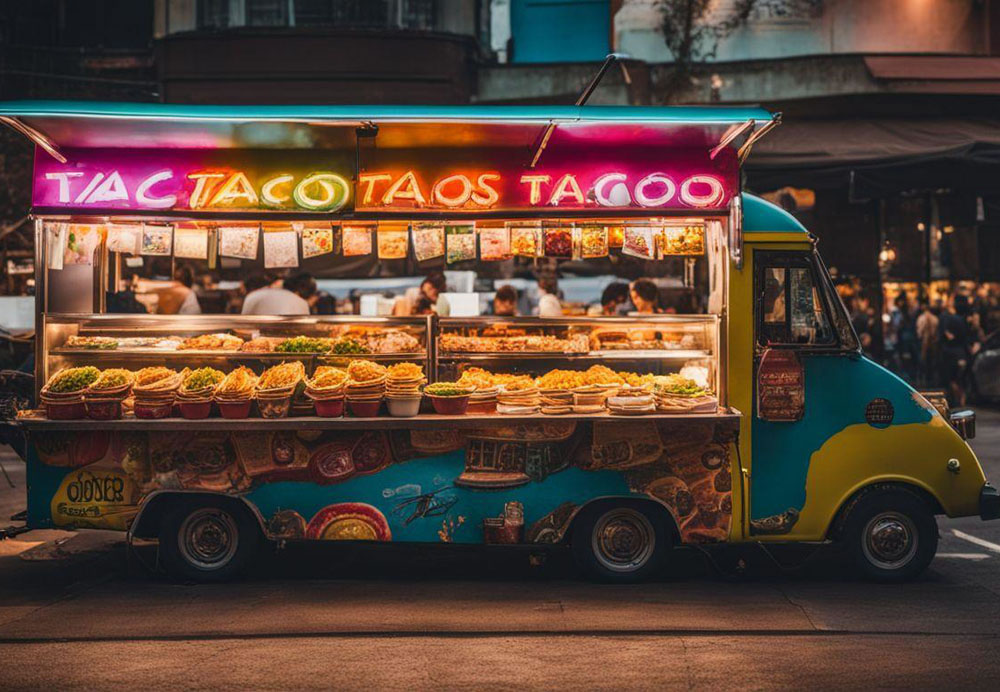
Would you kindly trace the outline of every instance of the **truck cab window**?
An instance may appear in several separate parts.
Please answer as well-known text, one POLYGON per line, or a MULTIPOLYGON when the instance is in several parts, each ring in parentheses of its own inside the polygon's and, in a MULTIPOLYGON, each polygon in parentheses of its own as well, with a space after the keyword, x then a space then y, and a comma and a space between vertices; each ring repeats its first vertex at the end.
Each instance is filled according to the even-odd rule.
POLYGON ((836 338, 815 279, 815 271, 806 257, 783 256, 763 263, 758 272, 758 341, 761 346, 782 345, 822 346, 836 344, 836 338))

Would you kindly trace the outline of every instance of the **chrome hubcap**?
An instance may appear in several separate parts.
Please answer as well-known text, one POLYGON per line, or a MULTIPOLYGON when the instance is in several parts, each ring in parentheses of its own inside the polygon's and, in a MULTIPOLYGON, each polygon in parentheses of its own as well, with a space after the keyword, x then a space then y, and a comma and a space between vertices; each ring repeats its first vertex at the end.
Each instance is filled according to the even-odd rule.
POLYGON ((620 508, 608 512, 602 516, 595 526, 592 541, 592 546, 594 554, 603 567, 616 572, 629 572, 641 568, 651 558, 655 545, 655 533, 651 524, 647 517, 639 511, 628 508, 620 508))
POLYGON ((201 569, 209 570, 218 569, 228 564, 235 554, 238 546, 238 529, 232 516, 225 511, 215 508, 204 508, 193 511, 184 521, 179 530, 179 547, 184 558, 191 564, 201 569))
POLYGON ((916 528, 910 518, 897 512, 884 512, 870 519, 865 529, 862 548, 866 558, 873 564, 884 569, 898 569, 909 563, 916 554, 918 541, 916 528))

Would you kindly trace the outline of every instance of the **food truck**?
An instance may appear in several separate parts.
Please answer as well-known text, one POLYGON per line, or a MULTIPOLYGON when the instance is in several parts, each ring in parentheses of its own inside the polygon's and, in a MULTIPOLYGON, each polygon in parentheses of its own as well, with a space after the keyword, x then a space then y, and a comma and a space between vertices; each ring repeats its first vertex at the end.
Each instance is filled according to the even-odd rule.
POLYGON ((28 437, 28 526, 115 529, 158 542, 163 565, 185 578, 220 581, 241 571, 267 541, 441 542, 529 547, 569 543, 582 569, 603 581, 637 581, 663 566, 675 545, 841 541, 861 572, 881 581, 910 578, 930 564, 938 544, 935 515, 998 517, 1000 500, 966 441, 975 420, 951 415, 865 356, 810 234, 790 214, 741 190, 740 166, 777 117, 759 108, 202 106, 135 104, 16 102, 0 105, 0 119, 35 143, 31 214, 35 218, 38 406, 18 418, 28 437), (692 297, 661 313, 502 317, 435 313, 407 316, 371 315, 115 314, 108 304, 135 271, 167 274, 181 263, 248 276, 263 269, 305 269, 320 276, 385 277, 460 269, 488 277, 535 271, 670 279, 692 297))

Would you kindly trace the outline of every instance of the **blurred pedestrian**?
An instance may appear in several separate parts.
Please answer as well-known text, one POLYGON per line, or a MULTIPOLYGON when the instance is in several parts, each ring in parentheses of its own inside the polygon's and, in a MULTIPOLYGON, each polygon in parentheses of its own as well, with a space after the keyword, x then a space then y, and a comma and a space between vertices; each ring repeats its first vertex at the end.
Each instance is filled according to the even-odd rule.
POLYGON ((493 301, 493 314, 497 316, 517 316, 518 293, 511 285, 503 285, 497 289, 493 301))
POLYGON ((964 379, 969 360, 971 343, 970 331, 967 319, 969 306, 968 297, 955 293, 949 300, 948 309, 940 316, 938 332, 941 356, 941 380, 945 384, 950 403, 955 406, 965 406, 966 396, 964 386, 964 379))
POLYGON ((627 283, 623 282, 612 282, 605 287, 600 298, 600 303, 592 305, 588 308, 588 316, 614 316, 620 314, 623 308, 629 301, 629 287, 627 283))
POLYGON ((925 297, 920 301, 919 310, 915 326, 917 339, 919 344, 920 376, 920 384, 924 386, 932 386, 936 384, 936 376, 938 371, 937 358, 938 353, 937 342, 939 318, 933 312, 928 301, 925 297))
POLYGON ((659 290, 655 283, 651 280, 647 278, 640 278, 633 282, 630 287, 630 298, 635 309, 634 312, 639 315, 650 314, 656 314, 661 312, 659 290))
POLYGON ((538 307, 538 317, 563 317, 562 305, 558 295, 558 282, 555 275, 548 274, 543 276, 538 279, 539 300, 538 307))

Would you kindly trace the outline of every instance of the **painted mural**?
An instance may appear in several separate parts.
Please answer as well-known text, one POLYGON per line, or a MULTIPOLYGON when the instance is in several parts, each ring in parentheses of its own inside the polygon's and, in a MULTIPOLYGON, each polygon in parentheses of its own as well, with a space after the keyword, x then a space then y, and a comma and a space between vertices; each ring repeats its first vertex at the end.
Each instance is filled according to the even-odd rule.
POLYGON ((561 540, 578 509, 590 499, 607 496, 646 496, 663 504, 672 513, 684 542, 704 543, 727 540, 732 516, 732 452, 735 429, 725 421, 579 422, 555 420, 528 424, 492 423, 476 429, 317 431, 279 429, 262 431, 177 433, 138 431, 45 432, 33 439, 31 520, 35 524, 126 530, 138 512, 142 499, 156 490, 199 490, 241 495, 258 508, 272 539, 298 539, 481 543, 553 543, 561 540))

